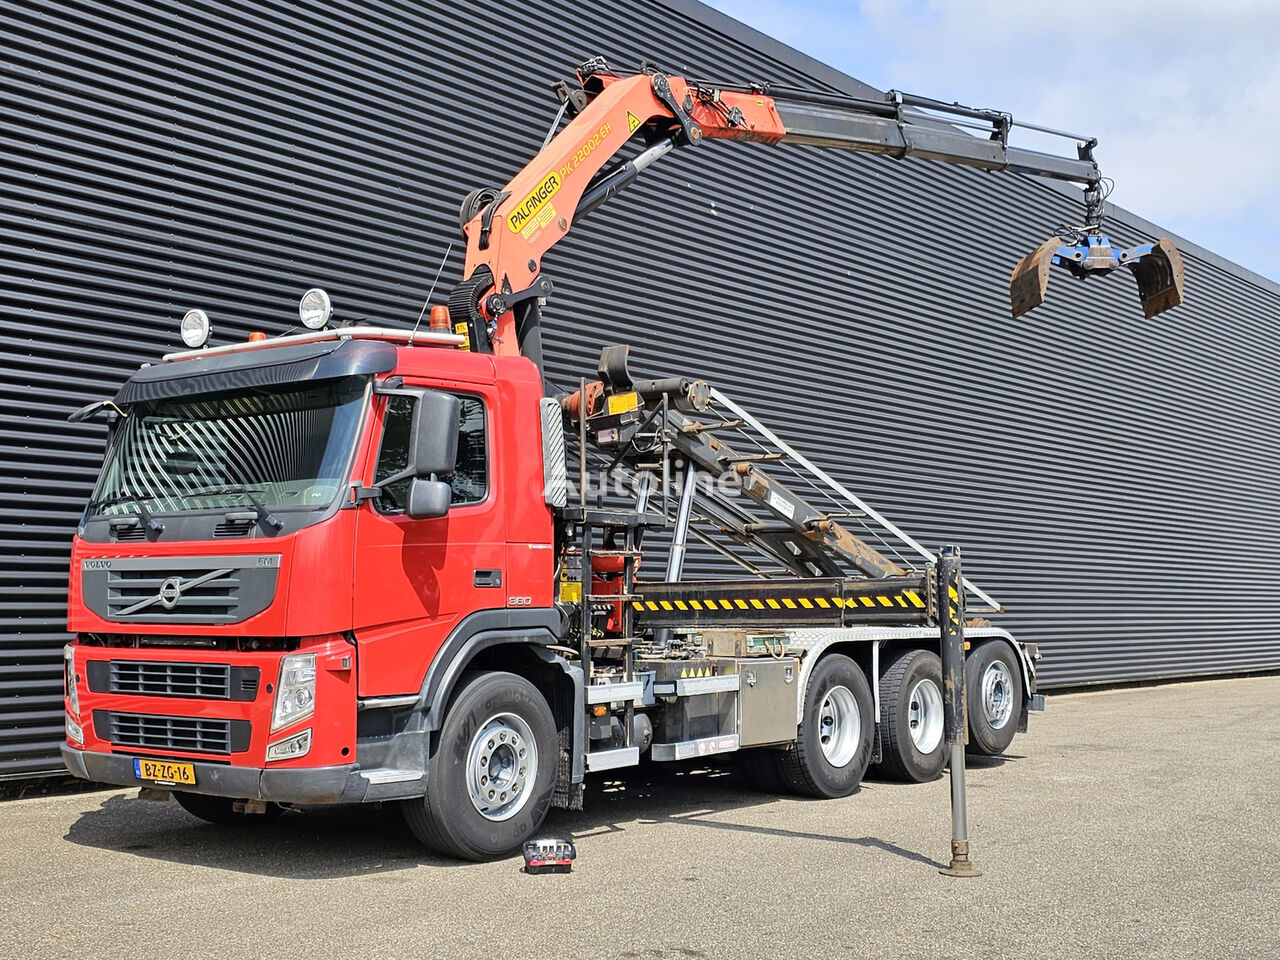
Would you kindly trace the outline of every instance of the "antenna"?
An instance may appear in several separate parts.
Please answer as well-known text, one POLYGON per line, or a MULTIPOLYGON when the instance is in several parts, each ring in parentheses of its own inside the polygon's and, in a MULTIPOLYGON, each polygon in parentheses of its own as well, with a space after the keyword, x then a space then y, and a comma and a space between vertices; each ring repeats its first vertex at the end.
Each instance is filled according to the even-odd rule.
POLYGON ((413 343, 414 337, 424 315, 425 315, 429 305, 431 296, 439 280, 455 242, 450 242, 441 261, 436 275, 428 292, 422 309, 408 340, 410 347, 413 343))

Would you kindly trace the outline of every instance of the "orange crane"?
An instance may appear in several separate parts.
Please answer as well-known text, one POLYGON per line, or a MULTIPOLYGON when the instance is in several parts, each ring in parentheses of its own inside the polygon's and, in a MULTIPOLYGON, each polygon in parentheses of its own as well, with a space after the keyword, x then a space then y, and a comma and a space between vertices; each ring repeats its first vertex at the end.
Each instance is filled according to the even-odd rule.
POLYGON ((643 170, 678 147, 694 146, 709 138, 768 144, 799 144, 924 159, 1084 184, 1085 225, 1048 240, 1015 266, 1010 285, 1012 316, 1017 317, 1043 302, 1052 265, 1059 265, 1081 279, 1127 267, 1136 275, 1143 312, 1149 318, 1182 302, 1183 264, 1170 239, 1117 251, 1100 229, 1106 184, 1092 155, 1096 140, 1022 122, 1020 127, 1076 140, 1075 156, 1061 156, 1009 146, 1014 120, 1008 112, 970 108, 892 91, 878 101, 757 84, 735 88, 691 81, 650 68, 628 77, 614 73, 600 57, 578 68, 579 86, 555 85, 564 113, 573 117, 505 187, 473 190, 462 203, 459 222, 467 242, 464 279, 450 295, 450 314, 465 330, 474 349, 504 355, 525 355, 541 364, 538 304, 553 292, 551 281, 542 274, 542 257, 582 218, 635 180, 643 170), (645 149, 629 160, 609 164, 634 138, 643 138, 645 149), (976 125, 987 134, 980 138, 964 131, 976 125))

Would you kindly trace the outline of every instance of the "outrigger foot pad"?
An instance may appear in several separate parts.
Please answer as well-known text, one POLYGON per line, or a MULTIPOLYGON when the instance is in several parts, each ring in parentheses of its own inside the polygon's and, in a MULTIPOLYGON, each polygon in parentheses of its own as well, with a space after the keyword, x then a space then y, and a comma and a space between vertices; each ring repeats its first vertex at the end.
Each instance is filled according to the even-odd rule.
POLYGON ((1080 280, 1095 275, 1105 275, 1122 266, 1128 267, 1135 275, 1144 316, 1149 319, 1183 302, 1184 269, 1181 256, 1173 242, 1165 237, 1154 243, 1143 244, 1116 253, 1105 235, 1087 235, 1082 243, 1065 245, 1060 237, 1052 237, 1017 263, 1010 280, 1011 315, 1015 319, 1044 303, 1051 266, 1063 266, 1080 280))

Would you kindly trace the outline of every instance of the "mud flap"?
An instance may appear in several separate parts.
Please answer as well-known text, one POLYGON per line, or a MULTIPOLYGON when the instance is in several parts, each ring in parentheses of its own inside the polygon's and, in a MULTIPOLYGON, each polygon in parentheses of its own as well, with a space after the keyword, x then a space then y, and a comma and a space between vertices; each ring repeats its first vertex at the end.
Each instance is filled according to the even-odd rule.
POLYGON ((1148 319, 1183 303, 1184 268, 1180 253, 1172 242, 1165 237, 1153 244, 1151 251, 1143 255, 1137 261, 1126 264, 1136 277, 1144 317, 1148 319))
POLYGON ((1062 240, 1055 236, 1041 244, 1035 251, 1019 260, 1010 278, 1010 290, 1011 316, 1015 319, 1044 303, 1053 258, 1062 244, 1062 240))

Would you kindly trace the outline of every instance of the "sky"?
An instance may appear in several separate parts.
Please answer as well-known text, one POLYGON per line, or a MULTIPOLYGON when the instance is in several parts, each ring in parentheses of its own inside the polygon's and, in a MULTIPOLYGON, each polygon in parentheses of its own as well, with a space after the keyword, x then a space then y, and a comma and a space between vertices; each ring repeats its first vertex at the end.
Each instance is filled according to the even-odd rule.
MULTIPOLYGON (((1022 0, 707 0, 721 11, 869 85, 1010 112, 1014 118, 1099 138, 1096 156, 1104 175, 1116 181, 1110 200, 1176 234, 1280 283, 1280 101, 1280 4, 1272 0, 1144 0, 1078 5, 1022 0)), ((1015 130, 1012 144, 1044 150, 1045 141, 1015 130)))

